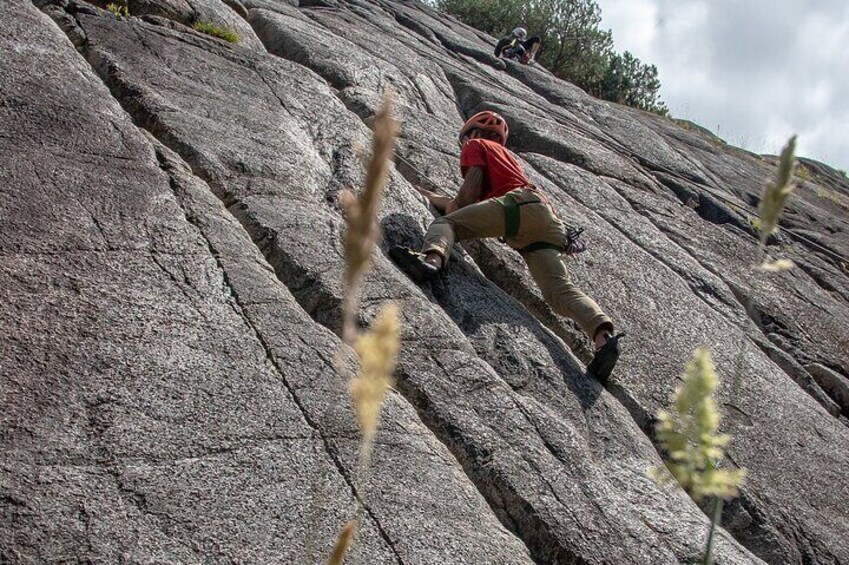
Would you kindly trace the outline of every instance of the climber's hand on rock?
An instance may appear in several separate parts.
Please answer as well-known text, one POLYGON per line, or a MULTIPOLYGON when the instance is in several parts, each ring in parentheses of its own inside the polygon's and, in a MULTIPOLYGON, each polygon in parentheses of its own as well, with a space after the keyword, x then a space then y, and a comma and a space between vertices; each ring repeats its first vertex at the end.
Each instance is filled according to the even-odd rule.
POLYGON ((441 213, 445 213, 447 207, 453 200, 452 198, 438 194, 423 187, 415 185, 415 189, 421 194, 441 213))

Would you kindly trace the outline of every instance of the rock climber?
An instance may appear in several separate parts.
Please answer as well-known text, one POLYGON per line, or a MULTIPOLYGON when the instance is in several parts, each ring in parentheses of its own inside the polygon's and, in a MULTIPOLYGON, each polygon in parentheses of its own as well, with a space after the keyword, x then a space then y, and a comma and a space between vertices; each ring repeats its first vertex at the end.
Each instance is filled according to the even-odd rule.
POLYGON ((415 281, 421 283, 434 278, 445 266, 456 241, 497 236, 520 253, 546 301, 556 313, 574 319, 595 343, 595 355, 586 370, 602 382, 606 382, 619 356, 619 339, 623 334, 615 335, 612 321, 593 300, 583 293, 571 280, 561 254, 569 255, 583 251, 586 247, 578 238, 580 231, 568 229, 555 215, 545 195, 529 181, 521 166, 505 147, 509 128, 503 117, 493 111, 482 111, 468 119, 459 132, 461 174, 464 180, 456 196, 452 199, 421 187, 416 188, 443 214, 428 227, 421 252, 398 246, 390 248, 390 256, 415 281))
POLYGON ((522 27, 516 27, 511 33, 501 38, 498 43, 495 49, 495 56, 504 58, 520 60, 522 63, 530 65, 534 64, 536 55, 539 49, 541 41, 540 36, 534 36, 528 39, 526 29, 522 27))

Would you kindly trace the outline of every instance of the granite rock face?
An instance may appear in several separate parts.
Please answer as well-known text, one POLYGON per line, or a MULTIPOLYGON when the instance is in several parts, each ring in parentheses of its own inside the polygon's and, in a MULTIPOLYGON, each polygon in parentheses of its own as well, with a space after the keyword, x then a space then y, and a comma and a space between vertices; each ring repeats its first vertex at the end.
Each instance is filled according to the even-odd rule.
POLYGON ((797 269, 772 275, 757 271, 756 204, 775 162, 731 147, 697 127, 593 99, 543 70, 492 59, 491 39, 419 3, 402 1, 160 0, 130 3, 130 18, 117 17, 90 2, 12 0, 4 7, 0 83, 3 290, 2 431, 0 561, 321 563, 362 495, 368 511, 349 563, 694 563, 701 557, 709 519, 681 490, 656 485, 645 472, 661 463, 653 437, 654 414, 667 406, 685 362, 700 343, 709 346, 722 378, 723 431, 734 436, 724 465, 748 469, 741 496, 726 507, 716 550, 718 563, 849 563, 849 274, 846 176, 809 160, 782 230, 767 252, 794 260, 797 269), (433 216, 411 184, 429 182, 450 193, 458 187, 456 131, 465 117, 486 107, 503 113, 511 125, 510 147, 567 222, 586 227, 591 250, 571 266, 573 276, 628 333, 625 352, 607 390, 582 372, 592 352, 573 324, 549 311, 516 254, 494 240, 461 246, 441 279, 417 288, 383 253, 390 243, 417 244, 433 216), (356 480, 358 434, 346 390, 354 359, 339 339, 343 216, 338 191, 362 185, 370 122, 387 87, 394 89, 402 129, 381 218, 386 241, 365 284, 361 322, 366 326, 386 299, 402 306, 404 339, 393 393, 387 404, 365 493, 356 480), (234 46, 186 27, 201 18, 230 24, 247 40, 234 46))

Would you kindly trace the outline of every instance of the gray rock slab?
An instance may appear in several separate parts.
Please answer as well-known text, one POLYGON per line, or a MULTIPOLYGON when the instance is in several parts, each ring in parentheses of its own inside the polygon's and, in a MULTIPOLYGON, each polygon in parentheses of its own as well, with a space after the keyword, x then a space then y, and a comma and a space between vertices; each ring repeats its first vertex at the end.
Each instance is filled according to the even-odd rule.
MULTIPOLYGON (((723 144, 673 125, 671 121, 590 99, 551 78, 543 79, 530 73, 510 72, 531 89, 504 79, 493 88, 490 70, 467 65, 458 71, 454 62, 444 63, 439 49, 432 49, 428 60, 439 61, 454 90, 457 102, 466 114, 488 107, 496 109, 521 126, 512 128, 511 144, 523 151, 541 151, 549 157, 574 164, 597 175, 614 177, 621 182, 609 182, 628 199, 604 206, 604 196, 592 199, 589 205, 596 209, 611 208, 605 220, 623 232, 623 236, 649 251, 658 263, 675 273, 706 309, 703 314, 720 316, 713 321, 721 324, 724 317, 745 328, 749 317, 745 306, 749 295, 758 295, 751 300, 769 320, 778 313, 809 316, 812 323, 797 322, 810 329, 823 310, 833 314, 822 328, 818 327, 805 345, 795 349, 806 355, 827 355, 834 366, 847 366, 841 356, 845 348, 829 348, 830 343, 844 343, 845 300, 838 299, 846 276, 795 250, 791 253, 805 272, 771 278, 761 276, 741 287, 740 283, 753 260, 752 238, 741 230, 711 229, 710 224, 722 221, 749 230, 753 199, 772 172, 758 157, 743 152, 723 150, 723 144), (704 204, 698 214, 709 216, 708 204, 721 211, 726 219, 697 216, 694 220, 665 187, 664 179, 678 177, 696 186, 695 197, 704 204), (702 240, 698 245, 685 245, 681 238, 652 226, 638 230, 633 222, 615 220, 623 209, 651 217, 666 215, 666 221, 702 240), (707 261, 704 247, 723 256, 718 261, 707 261), (753 284, 760 290, 739 292, 753 284), (554 100, 562 107, 546 106, 554 100)), ((780 560, 809 559, 811 554, 822 551, 827 561, 829 549, 810 549, 810 542, 802 538, 796 545, 797 534, 783 534, 781 558, 769 547, 777 538, 755 530, 775 528, 786 520, 775 511, 768 526, 752 526, 762 515, 747 521, 749 543, 765 556, 780 560)), ((351 38, 360 26, 367 28, 382 19, 381 11, 408 16, 417 9, 386 2, 377 9, 356 10, 356 15, 299 11, 351 38)), ((644 424, 650 424, 651 414, 666 401, 668 392, 643 397, 627 386, 618 394, 644 424)), ((404 139, 419 169, 428 166, 427 177, 451 180, 453 172, 439 164, 451 160, 404 139)), ((659 350, 642 354, 654 363, 641 374, 676 376, 691 348, 676 358, 659 350), (656 359, 670 362, 657 372, 656 359)), ((645 335, 663 336, 663 341, 679 350, 684 341, 667 330, 685 320, 672 311, 669 316, 660 316, 661 325, 645 335)), ((491 246, 482 245, 475 255, 478 259, 498 256, 499 260, 479 265, 488 274, 502 272, 510 254, 489 251, 491 246)), ((756 348, 746 347, 774 378, 789 379, 759 353, 765 338, 754 329, 756 348)), ((431 28, 442 25, 423 13, 414 26, 402 24, 427 40, 437 37, 431 28)), ((610 286, 604 293, 616 302, 626 290, 617 281, 618 273, 611 273, 602 284, 610 286)), ((749 423, 749 417, 733 403, 728 404, 729 419, 749 423)), ((396 77, 402 80, 410 57, 403 51, 398 54, 396 77)), ((651 306, 660 305, 664 292, 657 288, 645 294, 651 306)), ((814 468, 833 465, 832 456, 822 452, 824 459, 814 468)), ((796 433, 785 426, 787 447, 791 446, 796 433)), ((516 295, 527 305, 526 291, 517 284, 516 295)), ((811 410, 817 410, 796 392, 793 397, 811 410)), ((624 303, 622 311, 636 312, 636 302, 624 303)), ((368 52, 380 52, 362 41, 355 42, 368 52)), ((560 209, 566 217, 573 211, 574 202, 560 209)), ((833 399, 818 397, 823 404, 834 408, 833 399)), ((807 463, 801 454, 796 464, 799 471, 807 463)), ((298 38, 285 38, 284 45, 298 44, 298 38)), ((346 63, 331 54, 330 59, 340 67, 346 63)), ((794 520, 787 520, 795 530, 805 529, 794 520)), ((401 167, 407 176, 418 176, 414 170, 401 167)), ((445 135, 441 146, 449 146, 452 137, 445 135)), ((809 334, 804 330, 797 333, 797 342, 809 334)), ((834 539, 824 530, 819 540, 834 539)), ((804 217, 812 222, 817 213, 811 212, 804 217)), ((441 136, 441 125, 430 136, 441 136)), ((598 224, 597 218, 588 218, 589 225, 598 224)), ((321 74, 322 68, 305 61, 321 74)), ((774 500, 773 504, 779 508, 784 501, 774 500)), ((266 29, 264 39, 275 35, 266 29)), ((807 196, 802 205, 811 209, 807 196)), ((841 225, 826 219, 825 225, 841 225)), ((747 501, 749 512, 758 514, 747 501)), ((744 520, 735 520, 738 530, 744 520)), ((822 423, 830 428, 838 422, 822 423)), ((386 41, 398 41, 392 34, 386 41)), ((840 427, 831 430, 840 436, 840 427)), ((814 429, 801 432, 819 434, 814 429)), ((428 41, 421 41, 424 52, 428 41)), ((556 332, 567 338, 567 331, 556 332)), ((434 147, 432 140, 422 142, 434 147)))
MULTIPOLYGON (((127 0, 126 4, 131 17, 160 17, 190 27, 197 23, 212 24, 222 29, 235 32, 238 36, 238 40, 234 45, 261 52, 265 51, 263 44, 257 37, 253 29, 246 21, 247 9, 237 0, 127 0)), ((86 0, 105 9, 111 2, 107 0, 86 0)))
MULTIPOLYGON (((236 559, 295 562, 310 554, 321 560, 354 508, 351 489, 280 377, 233 296, 220 264, 175 197, 152 149, 63 33, 29 3, 16 2, 15 10, 2 12, 3 27, 11 34, 3 42, 0 117, 5 135, 1 137, 4 218, 16 218, 3 228, 3 364, 0 392, 4 401, 0 490, 4 517, 0 531, 0 553, 4 562, 123 561, 215 562, 236 559), (27 72, 34 67, 44 73, 35 83, 27 72)), ((367 521, 357 553, 373 562, 398 562, 373 522, 367 521)))
MULTIPOLYGON (((766 273, 755 268, 760 260, 756 240, 735 229, 716 229, 702 221, 697 220, 676 202, 662 196, 638 190, 620 183, 613 186, 636 211, 645 217, 710 272, 721 278, 739 302, 747 307, 743 310, 765 334, 779 333, 787 340, 784 348, 801 362, 817 361, 838 367, 849 367, 849 351, 834 344, 849 343, 849 328, 841 321, 849 317, 849 304, 838 295, 825 289, 802 268, 779 273, 766 273), (681 215, 691 217, 690 221, 680 219, 681 215)), ((797 245, 769 248, 769 259, 786 258, 800 264, 806 260, 806 251, 797 245)))
MULTIPOLYGON (((663 236, 612 189, 609 182, 548 158, 527 156, 538 171, 542 171, 562 189, 551 188, 559 208, 576 213, 576 201, 586 207, 587 216, 580 225, 611 225, 606 229, 593 229, 591 235, 594 245, 589 271, 575 269, 576 276, 632 337, 617 374, 620 384, 636 399, 646 414, 654 414, 663 407, 677 383, 674 377, 695 348, 702 343, 709 347, 724 383, 719 392, 727 412, 726 429, 735 439, 728 452, 734 464, 749 470, 744 493, 750 492, 774 529, 783 533, 784 560, 798 561, 806 551, 828 555, 831 551, 842 552, 840 544, 834 545, 844 507, 831 495, 845 487, 830 470, 840 467, 847 450, 834 447, 849 441, 844 426, 817 404, 790 377, 768 359, 759 346, 745 335, 754 330, 739 326, 740 313, 728 319, 727 307, 706 301, 687 288, 690 283, 635 244, 652 238, 660 241, 663 236), (809 488, 803 498, 790 486, 802 478, 809 488), (789 506, 798 508, 792 520, 785 520, 783 513, 789 506), (782 453, 780 467, 768 461, 775 453, 782 453), (797 550, 795 544, 802 531, 806 537, 797 550)), ((693 231, 705 236, 713 231, 708 223, 693 231)), ((658 255, 674 263, 674 253, 658 255)), ((732 249, 746 248, 743 240, 732 249)))
MULTIPOLYGON (((745 217, 752 218, 757 216, 757 207, 764 184, 773 177, 778 159, 759 156, 730 146, 717 137, 692 126, 682 128, 676 122, 643 113, 633 114, 646 126, 657 131, 672 145, 702 167, 709 175, 706 182, 696 187, 701 195, 718 199, 745 217)), ((846 277, 849 272, 841 265, 849 253, 849 239, 845 235, 849 229, 846 214, 849 205, 841 199, 827 175, 818 176, 814 167, 809 181, 804 181, 798 175, 793 178, 796 188, 793 198, 789 199, 781 224, 793 231, 784 231, 779 235, 797 242, 805 249, 806 262, 825 263, 818 268, 835 272, 822 277, 829 285, 839 288, 846 300, 846 277)))
POLYGON ((387 33, 387 28, 398 24, 384 12, 374 23, 351 19, 343 12, 320 10, 302 11, 285 6, 273 9, 251 9, 249 19, 270 52, 308 67, 319 74, 338 90, 337 95, 349 109, 364 119, 372 117, 380 106, 384 87, 390 84, 396 95, 397 118, 403 123, 402 137, 419 141, 427 139, 427 133, 437 130, 443 135, 451 135, 459 115, 455 106, 449 102, 453 97, 451 85, 439 65, 422 52, 433 47, 424 45, 413 37, 396 38, 387 33), (409 61, 409 65, 399 65, 399 60, 409 61), (369 46, 377 47, 376 52, 368 51, 369 46), (347 53, 346 57, 339 57, 338 53, 347 53))
MULTIPOLYGON (((246 314, 306 416, 319 431, 340 468, 351 483, 359 486, 364 478, 357 473, 359 433, 347 393, 347 381, 356 369, 351 352, 344 348, 337 337, 314 322, 279 281, 233 215, 223 213, 222 204, 205 183, 193 175, 178 156, 152 139, 169 174, 179 201, 192 214, 228 274, 228 279, 246 314), (304 333, 305 326, 314 330, 304 333)), ((387 400, 365 489, 360 491, 366 502, 369 513, 380 525, 382 534, 390 544, 397 559, 405 563, 476 562, 509 564, 531 562, 524 545, 503 527, 447 448, 423 425, 413 407, 395 393, 387 400)))
MULTIPOLYGON (((338 341, 343 225, 338 190, 361 185, 369 123, 388 85, 396 91, 403 132, 380 223, 391 242, 416 244, 432 216, 408 182, 429 182, 451 193, 458 184, 456 131, 464 116, 484 108, 498 109, 511 121, 511 146, 566 220, 589 227, 591 251, 572 267, 573 275, 629 332, 626 351, 609 393, 581 373, 587 341, 545 306, 515 253, 491 241, 459 248, 443 278, 420 290, 378 252, 364 291, 361 324, 367 325, 386 298, 402 305, 404 337, 396 390, 387 403, 366 495, 368 521, 351 562, 588 563, 673 563, 699 561, 708 519, 680 490, 658 487, 645 473, 660 462, 649 437, 655 412, 666 407, 684 362, 700 342, 710 345, 722 377, 723 429, 735 436, 726 463, 749 469, 741 496, 726 506, 718 549, 718 563, 833 563, 847 561, 846 467, 845 354, 849 277, 837 257, 847 251, 839 175, 815 164, 788 207, 787 232, 771 239, 770 251, 788 255, 801 268, 775 276, 746 274, 755 254, 751 216, 773 162, 733 148, 697 128, 590 98, 541 69, 502 64, 490 57, 494 40, 420 3, 384 1, 203 0, 211 18, 226 12, 259 37, 253 51, 228 45, 163 19, 119 19, 90 7, 46 5, 58 28, 21 0, 0 17, 9 31, 0 83, 0 145, 13 158, 3 159, 0 249, 4 256, 4 351, 12 363, 0 382, 14 409, 2 417, 3 560, 320 561, 352 509, 358 435, 344 389, 354 361, 338 341)), ((186 24, 201 3, 189 0, 155 15, 186 24)))
MULTIPOLYGON (((455 325, 449 308, 435 307, 381 255, 364 291, 364 323, 369 322, 380 302, 391 297, 403 306, 406 346, 400 364, 398 388, 416 407, 425 423, 452 452, 502 521, 528 542, 535 559, 559 563, 580 558, 589 562, 676 562, 697 556, 707 520, 682 493, 659 488, 645 476, 646 467, 660 463, 652 447, 623 409, 596 384, 586 380, 564 346, 496 288, 482 280, 474 266, 459 267, 455 276, 459 299, 482 295, 479 304, 504 302, 483 314, 471 304, 454 315, 467 318, 478 330, 455 325), (677 515, 675 530, 661 540, 647 523, 671 524, 677 515), (526 330, 516 338, 502 322, 518 316, 526 330), (503 338, 515 351, 506 356, 491 348, 493 338, 503 338), (625 429, 621 434, 610 434, 610 426, 625 429)), ((104 18, 83 17, 81 23, 89 36, 98 38, 87 53, 108 84, 141 124, 148 125, 156 137, 186 157, 196 175, 203 177, 241 223, 302 307, 316 320, 333 329, 338 329, 342 218, 334 196, 340 184, 362 178, 362 170, 349 146, 368 142, 368 131, 316 75, 286 72, 293 64, 278 60, 235 60, 222 51, 204 49, 166 31, 139 24, 116 24, 104 18), (206 126, 188 121, 188 111, 197 112, 199 80, 190 63, 194 56, 203 56, 209 65, 217 57, 237 80, 219 85, 218 97, 206 99, 202 113, 216 117, 216 131, 248 132, 246 118, 225 112, 227 105, 251 92, 260 105, 273 93, 279 104, 265 121, 292 126, 270 131, 282 149, 269 164, 261 151, 264 127, 225 144, 207 134, 206 126), (148 53, 119 48, 120 25, 137 25, 137 33, 156 34, 163 53, 187 64, 178 71, 157 73, 155 90, 146 75, 148 53), (289 170, 307 170, 294 185, 285 179, 274 183, 262 172, 289 161, 289 170), (314 93, 308 106, 294 94, 305 87, 314 93), (299 132, 298 152, 287 152, 285 142, 299 132), (231 153, 233 145, 244 148, 238 166, 231 153), (156 112, 158 103, 177 111, 156 112)), ((423 224, 429 216, 400 176, 393 175, 383 221, 406 226, 404 215, 423 224)), ((718 550, 725 562, 751 562, 756 559, 726 537, 718 550)), ((303 396, 320 405, 324 396, 311 388, 303 396)), ((434 299, 452 301, 451 295, 434 299)))
POLYGON ((822 389, 839 405, 844 416, 849 415, 849 379, 842 376, 832 369, 817 363, 813 363, 805 366, 805 368, 822 389))

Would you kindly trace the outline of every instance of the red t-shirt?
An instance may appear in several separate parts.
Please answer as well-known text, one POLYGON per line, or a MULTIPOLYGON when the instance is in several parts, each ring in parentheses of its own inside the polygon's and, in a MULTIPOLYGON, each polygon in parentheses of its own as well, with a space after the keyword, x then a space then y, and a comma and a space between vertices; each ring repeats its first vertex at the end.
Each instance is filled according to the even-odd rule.
POLYGON ((477 138, 468 140, 464 145, 460 157, 461 174, 465 177, 470 167, 481 167, 484 172, 483 194, 481 200, 502 196, 513 189, 531 184, 520 165, 512 155, 499 143, 484 139, 477 138))

